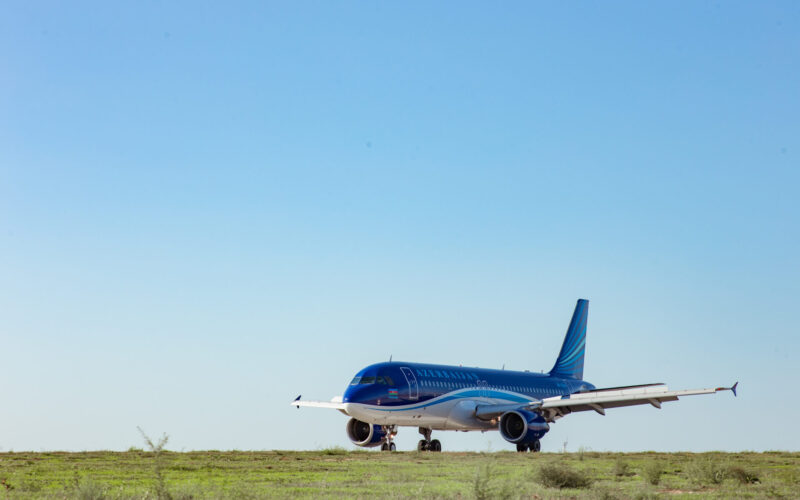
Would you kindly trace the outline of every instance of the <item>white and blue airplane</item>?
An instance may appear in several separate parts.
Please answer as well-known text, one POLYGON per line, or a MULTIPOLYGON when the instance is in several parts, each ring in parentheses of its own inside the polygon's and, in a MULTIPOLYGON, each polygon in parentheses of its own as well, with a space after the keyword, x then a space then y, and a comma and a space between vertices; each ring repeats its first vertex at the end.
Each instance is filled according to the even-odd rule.
POLYGON ((381 446, 383 451, 395 451, 393 439, 400 426, 417 427, 423 438, 418 444, 418 451, 441 451, 441 441, 431 438, 433 430, 484 431, 496 430, 520 452, 540 450, 540 440, 549 430, 551 423, 572 412, 594 411, 602 415, 610 408, 648 404, 660 409, 662 403, 677 400, 682 396, 709 394, 729 390, 736 396, 737 383, 730 387, 670 391, 666 385, 657 383, 599 389, 583 379, 588 309, 588 300, 579 298, 556 363, 548 374, 391 361, 370 365, 358 372, 342 395, 327 402, 302 400, 300 395, 291 404, 298 407, 317 407, 335 409, 351 417, 346 426, 347 435, 354 444, 363 447, 381 446))

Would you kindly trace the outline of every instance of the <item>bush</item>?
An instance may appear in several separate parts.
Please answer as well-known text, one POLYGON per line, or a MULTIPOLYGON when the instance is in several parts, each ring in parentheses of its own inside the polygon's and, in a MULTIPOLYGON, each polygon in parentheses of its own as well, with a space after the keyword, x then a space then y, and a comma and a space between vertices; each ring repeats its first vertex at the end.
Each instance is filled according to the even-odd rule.
POLYGON ((477 469, 476 472, 473 485, 473 494, 477 500, 483 500, 492 498, 491 489, 489 483, 491 479, 491 467, 488 465, 477 469))
POLYGON ((759 477, 754 472, 750 471, 738 466, 732 466, 728 468, 727 475, 729 477, 736 480, 741 484, 751 484, 760 482, 759 477))
POLYGON ((615 460, 614 466, 612 470, 613 474, 618 477, 622 477, 632 475, 629 464, 621 459, 615 460))
POLYGON ((344 448, 339 446, 335 446, 333 447, 326 448, 321 450, 321 453, 325 455, 346 455, 348 451, 344 448))
POLYGON ((166 480, 162 472, 164 467, 163 460, 163 453, 169 438, 165 433, 156 443, 139 427, 137 427, 145 442, 148 447, 149 451, 153 453, 155 495, 160 500, 172 500, 172 496, 169 491, 166 484, 166 480))
POLYGON ((619 500, 619 497, 615 493, 615 492, 610 489, 606 487, 601 486, 594 489, 593 494, 593 498, 596 500, 619 500))
POLYGON ((515 497, 520 488, 518 484, 493 478, 494 474, 494 470, 491 465, 486 464, 477 468, 473 484, 473 495, 477 500, 496 499, 509 499, 515 497))
POLYGON ((84 478, 76 479, 75 487, 75 497, 81 500, 104 500, 106 497, 106 491, 101 485, 93 481, 91 478, 83 477, 84 478))
POLYGON ((642 473, 643 477, 649 484, 654 485, 659 485, 661 477, 663 473, 663 468, 660 462, 656 461, 651 461, 643 468, 642 473))
POLYGON ((724 466, 712 460, 696 460, 687 467, 687 473, 690 479, 699 485, 717 485, 723 482, 727 475, 727 472, 724 466))
POLYGON ((591 485, 591 480, 585 472, 573 469, 565 465, 548 464, 550 465, 543 465, 539 470, 537 478, 538 482, 548 488, 586 488, 591 485))

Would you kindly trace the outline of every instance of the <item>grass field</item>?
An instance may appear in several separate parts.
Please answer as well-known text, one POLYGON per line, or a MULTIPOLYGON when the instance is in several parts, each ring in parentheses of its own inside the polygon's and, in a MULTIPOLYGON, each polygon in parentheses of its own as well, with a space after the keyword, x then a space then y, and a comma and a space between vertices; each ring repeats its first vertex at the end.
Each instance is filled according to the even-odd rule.
POLYGON ((495 453, 442 453, 345 451, 337 448, 311 452, 268 451, 264 452, 125 452, 18 452, 0 453, 0 498, 170 498, 174 499, 209 498, 335 497, 366 498, 397 497, 454 498, 800 498, 800 453, 778 452, 756 453, 603 453, 589 452, 564 454, 499 452, 495 453))

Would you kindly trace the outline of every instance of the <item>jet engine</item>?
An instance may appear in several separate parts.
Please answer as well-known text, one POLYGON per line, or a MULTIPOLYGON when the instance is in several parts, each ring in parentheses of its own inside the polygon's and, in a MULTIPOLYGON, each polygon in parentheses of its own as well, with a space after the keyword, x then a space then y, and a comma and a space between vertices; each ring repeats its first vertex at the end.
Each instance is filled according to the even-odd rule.
POLYGON ((346 431, 349 438, 354 444, 363 447, 372 447, 379 446, 385 442, 387 438, 386 433, 380 425, 371 424, 352 418, 347 422, 346 431))
POLYGON ((549 425, 542 416, 536 413, 524 410, 515 410, 504 413, 501 417, 499 424, 499 431, 503 438, 512 443, 529 443, 540 439, 545 433, 549 431, 549 425))

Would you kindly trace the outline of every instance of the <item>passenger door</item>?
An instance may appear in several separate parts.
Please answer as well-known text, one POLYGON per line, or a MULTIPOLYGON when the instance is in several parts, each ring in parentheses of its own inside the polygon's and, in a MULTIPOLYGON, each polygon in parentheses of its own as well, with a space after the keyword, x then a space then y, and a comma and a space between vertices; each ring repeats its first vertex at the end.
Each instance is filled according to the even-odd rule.
POLYGON ((414 401, 418 400, 419 396, 419 392, 417 380, 415 375, 411 369, 407 367, 402 367, 400 368, 407 382, 409 387, 408 394, 408 399, 414 401))

